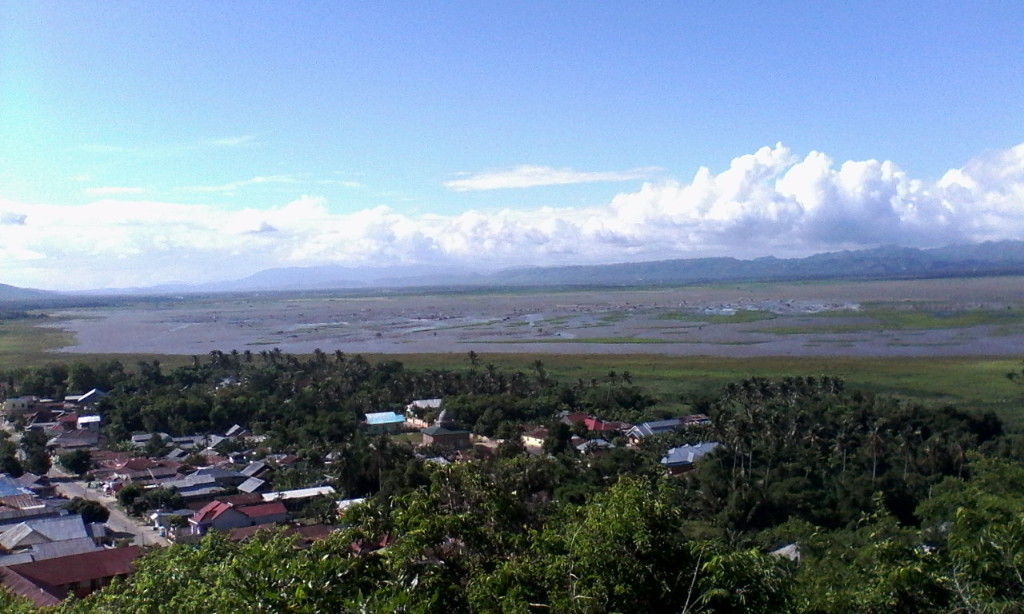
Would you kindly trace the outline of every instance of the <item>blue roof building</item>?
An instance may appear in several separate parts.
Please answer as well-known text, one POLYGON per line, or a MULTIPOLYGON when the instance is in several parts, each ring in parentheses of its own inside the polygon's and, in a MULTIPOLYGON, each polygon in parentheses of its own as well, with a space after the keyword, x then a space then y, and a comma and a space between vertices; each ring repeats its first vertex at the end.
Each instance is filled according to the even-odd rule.
POLYGON ((405 416, 392 412, 377 412, 375 413, 367 413, 366 418, 367 430, 372 433, 399 432, 405 423, 405 416))

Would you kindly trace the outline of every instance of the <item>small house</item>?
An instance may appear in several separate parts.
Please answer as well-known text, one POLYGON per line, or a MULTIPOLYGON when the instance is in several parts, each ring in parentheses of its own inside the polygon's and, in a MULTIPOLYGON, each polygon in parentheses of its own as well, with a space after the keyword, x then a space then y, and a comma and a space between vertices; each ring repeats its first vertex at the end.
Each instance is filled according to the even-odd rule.
POLYGON ((720 444, 717 442, 706 442, 693 445, 685 445, 671 448, 661 460, 661 464, 665 466, 671 476, 690 471, 697 460, 716 449, 720 444))
POLYGON ((367 428, 367 432, 372 434, 391 433, 396 433, 402 430, 406 420, 406 416, 393 412, 376 412, 365 414, 365 421, 367 428))

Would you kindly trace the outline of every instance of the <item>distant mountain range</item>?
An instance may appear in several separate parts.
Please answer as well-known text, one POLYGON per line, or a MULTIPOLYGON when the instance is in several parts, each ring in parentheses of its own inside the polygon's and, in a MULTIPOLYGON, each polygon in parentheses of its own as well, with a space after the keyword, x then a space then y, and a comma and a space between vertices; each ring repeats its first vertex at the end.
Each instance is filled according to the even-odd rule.
POLYGON ((241 280, 202 286, 203 291, 325 290, 331 289, 477 286, 662 286, 745 281, 787 281, 837 279, 892 279, 1024 274, 1024 241, 1005 241, 930 249, 887 247, 865 250, 824 253, 802 258, 783 259, 772 257, 744 260, 727 257, 671 260, 597 265, 516 268, 490 273, 477 273, 445 267, 441 273, 436 267, 365 269, 331 266, 266 270, 241 280))
POLYGON ((39 290, 22 288, 4 284, 0 284, 0 301, 31 300, 56 296, 56 293, 39 290))
POLYGON ((1024 241, 1004 241, 929 249, 904 248, 895 246, 864 250, 823 253, 803 258, 783 259, 772 257, 744 260, 724 257, 586 266, 536 268, 503 271, 486 277, 488 283, 511 285, 587 284, 592 285, 681 285, 702 283, 749 281, 789 281, 835 279, 892 279, 1024 274, 1024 241))
MULTIPOLYGON (((596 286, 665 286, 725 282, 875 279, 900 279, 985 276, 990 275, 1024 275, 1024 241, 1004 241, 928 249, 909 248, 892 246, 873 249, 824 253, 802 258, 783 259, 770 257, 747 260, 724 257, 594 265, 516 268, 490 273, 474 273, 469 270, 421 265, 381 268, 363 268, 336 266, 300 267, 269 269, 239 280, 193 285, 170 285, 131 289, 92 291, 84 295, 159 295, 193 293, 228 293, 425 287, 596 286)), ((29 301, 69 295, 21 288, 0 284, 0 301, 29 301)))

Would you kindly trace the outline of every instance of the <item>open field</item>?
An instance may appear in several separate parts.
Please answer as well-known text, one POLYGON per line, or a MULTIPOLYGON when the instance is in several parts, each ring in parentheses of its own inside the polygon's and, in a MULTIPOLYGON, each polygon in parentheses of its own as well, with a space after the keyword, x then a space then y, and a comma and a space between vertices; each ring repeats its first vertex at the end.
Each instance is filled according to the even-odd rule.
MULTIPOLYGON (((609 371, 629 372, 634 383, 658 397, 664 409, 671 410, 706 395, 712 395, 728 383, 755 376, 772 378, 828 375, 842 377, 851 389, 909 398, 926 403, 951 404, 959 407, 998 412, 1014 428, 1024 428, 1024 387, 1010 382, 1004 375, 1022 366, 1019 358, 941 357, 883 358, 861 357, 772 357, 736 358, 705 356, 669 356, 649 354, 544 354, 490 354, 482 351, 479 355, 481 364, 492 363, 499 367, 532 372, 531 364, 539 358, 550 376, 566 381, 597 379, 604 382, 609 371)), ((366 355, 369 360, 398 359, 410 368, 468 368, 467 354, 450 355, 366 355)))

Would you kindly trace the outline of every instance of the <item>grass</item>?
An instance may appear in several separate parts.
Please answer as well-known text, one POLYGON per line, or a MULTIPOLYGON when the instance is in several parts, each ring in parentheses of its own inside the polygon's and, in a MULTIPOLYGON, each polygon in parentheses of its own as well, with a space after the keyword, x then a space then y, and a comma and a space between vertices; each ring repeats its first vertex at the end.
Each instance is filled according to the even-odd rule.
POLYGON ((59 318, 49 318, 43 321, 35 320, 10 320, 0 321, 0 371, 25 367, 37 367, 52 363, 95 362, 117 360, 127 365, 132 365, 138 362, 158 360, 168 369, 183 365, 191 364, 191 356, 148 354, 88 354, 58 353, 54 350, 74 344, 74 335, 66 331, 48 326, 39 326, 40 323, 53 324, 59 322, 59 318))
MULTIPOLYGON (((823 358, 809 357, 734 358, 699 356, 662 356, 646 354, 543 354, 492 354, 478 352, 481 364, 492 363, 501 368, 532 372, 532 362, 541 360, 550 376, 566 381, 603 379, 610 370, 630 372, 634 382, 661 400, 665 408, 685 408, 693 399, 716 394, 727 383, 754 376, 774 378, 829 375, 844 378, 848 388, 870 393, 891 395, 937 405, 951 404, 966 409, 996 411, 1013 429, 1024 429, 1024 387, 1009 381, 1004 374, 1021 367, 1020 359, 973 357, 900 357, 896 358, 854 357, 823 358)), ((372 360, 385 359, 400 360, 410 368, 468 368, 467 354, 442 354, 438 355, 398 355, 366 356, 372 360)))
POLYGON ((10 368, 21 366, 31 366, 55 361, 56 357, 50 350, 72 345, 74 341, 74 335, 60 329, 47 326, 39 326, 40 323, 54 324, 60 321, 55 318, 48 318, 42 321, 38 320, 0 320, 0 365, 10 368))

